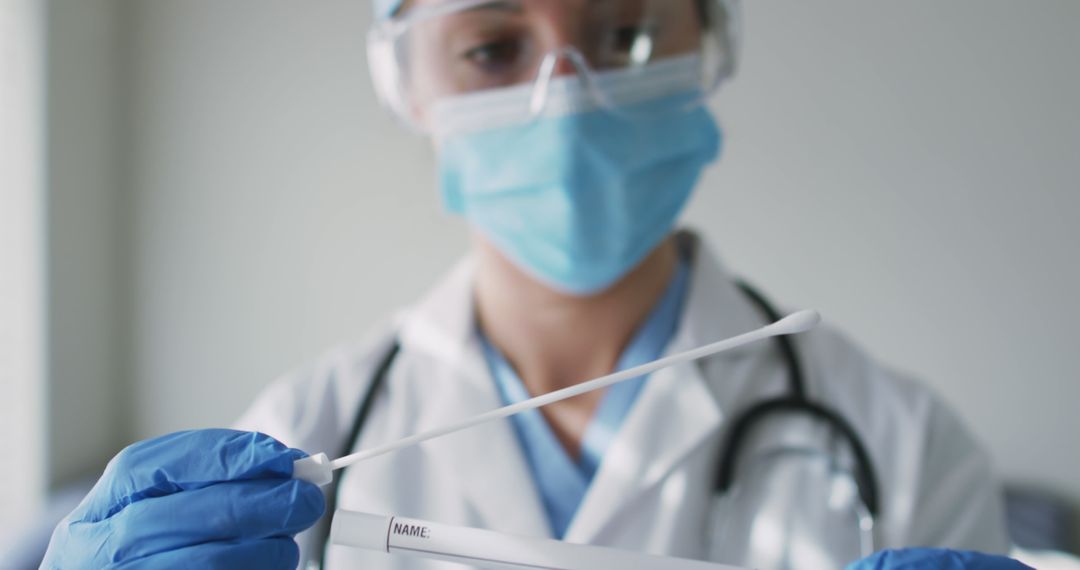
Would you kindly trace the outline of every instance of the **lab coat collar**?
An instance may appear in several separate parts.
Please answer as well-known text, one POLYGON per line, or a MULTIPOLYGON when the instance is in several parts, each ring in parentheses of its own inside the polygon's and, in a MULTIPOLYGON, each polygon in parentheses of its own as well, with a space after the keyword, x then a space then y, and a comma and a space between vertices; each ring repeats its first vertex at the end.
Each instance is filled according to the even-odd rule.
MULTIPOLYGON (((406 313, 399 326, 399 339, 404 349, 427 354, 453 369, 464 373, 461 378, 479 387, 486 386, 490 389, 492 383, 481 351, 472 345, 476 340, 475 302, 472 287, 476 260, 468 255, 458 263, 441 282, 406 313)), ((691 348, 740 334, 763 324, 762 318, 747 301, 735 285, 735 279, 728 273, 715 254, 694 231, 683 230, 675 233, 679 246, 689 257, 692 267, 691 281, 677 332, 669 346, 669 351, 678 344, 691 348)))
MULTIPOLYGON (((689 349, 741 334, 765 324, 762 317, 738 288, 736 279, 721 262, 717 254, 694 231, 682 230, 675 236, 681 250, 690 256, 693 271, 688 298, 681 317, 679 328, 671 345, 686 342, 689 349)), ((736 351, 719 355, 720 359, 743 353, 736 351)), ((751 345, 753 351, 756 345, 751 345)))
MULTIPOLYGON (((632 506, 634 497, 656 485, 683 461, 717 436, 724 414, 715 383, 724 382, 723 393, 731 394, 747 381, 748 375, 731 373, 734 360, 761 347, 753 346, 709 358, 707 362, 690 363, 656 372, 648 382, 609 449, 564 539, 573 542, 593 542, 624 509, 632 506)), ((440 377, 451 381, 438 387, 438 404, 425 408, 424 429, 492 409, 500 403, 477 338, 472 282, 475 261, 466 257, 436 289, 414 306, 402 323, 399 336, 404 353, 424 354, 438 362, 440 377)), ((447 472, 456 475, 469 501, 488 528, 537 536, 550 536, 550 529, 529 470, 509 422, 498 422, 450 436, 429 446, 447 472), (507 496, 516 496, 514 508, 505 508, 507 496)), ((665 352, 670 355, 748 331, 764 324, 720 263, 695 234, 684 230, 675 237, 690 256, 693 272, 677 332, 665 352)))
MULTIPOLYGON (((501 403, 483 355, 476 329, 475 306, 472 286, 475 262, 471 256, 456 265, 446 278, 406 314, 400 325, 398 337, 403 353, 428 363, 425 369, 439 380, 429 384, 418 431, 432 429, 497 408, 501 403)), ((457 433, 426 444, 426 448, 435 462, 432 466, 458 485, 469 506, 468 510, 478 516, 483 527, 502 532, 550 538, 550 528, 523 453, 509 421, 497 421, 457 433), (514 497, 513 508, 507 508, 506 497, 514 497)))
MULTIPOLYGON (((604 528, 635 504, 633 498, 657 485, 693 453, 704 451, 716 439, 725 414, 718 396, 718 382, 745 382, 745 375, 734 374, 732 365, 739 354, 725 353, 711 358, 706 362, 688 363, 656 372, 650 378, 608 451, 565 538, 572 543, 602 542, 604 528)), ((688 295, 676 334, 664 354, 681 352, 745 332, 762 324, 718 261, 695 234, 684 230, 676 235, 680 248, 690 256, 693 269, 688 295)))
MULTIPOLYGON (((481 527, 507 533, 550 538, 550 528, 524 455, 508 420, 500 420, 478 426, 426 443, 426 450, 432 460, 430 467, 457 486, 468 505, 466 512, 474 513, 481 527), (507 497, 513 497, 513 508, 508 508, 507 497)), ((431 372, 440 378, 425 395, 424 414, 418 430, 433 429, 495 409, 501 404, 493 383, 487 373, 442 373, 441 363, 433 362, 431 372)), ((478 343, 469 342, 464 349, 470 361, 481 352, 478 343)))
POLYGON ((401 323, 398 335, 402 348, 413 354, 424 354, 438 361, 449 370, 457 372, 456 376, 478 388, 488 383, 488 372, 476 344, 476 332, 475 305, 472 286, 476 260, 471 256, 467 256, 454 266, 447 276, 407 312, 401 323))

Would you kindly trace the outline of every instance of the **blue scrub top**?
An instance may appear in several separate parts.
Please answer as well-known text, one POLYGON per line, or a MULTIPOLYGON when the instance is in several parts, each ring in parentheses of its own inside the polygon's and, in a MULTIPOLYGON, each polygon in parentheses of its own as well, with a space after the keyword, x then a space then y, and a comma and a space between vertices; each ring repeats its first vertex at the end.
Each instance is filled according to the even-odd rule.
MULTIPOLYGON (((563 538, 599 467, 605 452, 619 430, 647 380, 646 375, 608 387, 583 437, 580 460, 576 461, 568 455, 540 411, 532 410, 511 417, 516 434, 525 455, 548 517, 553 536, 563 538)), ((683 259, 663 295, 622 353, 616 365, 617 370, 631 368, 660 358, 675 333, 687 287, 689 267, 683 259)), ((506 359, 481 333, 481 339, 486 359, 504 406, 531 398, 518 375, 506 359)))

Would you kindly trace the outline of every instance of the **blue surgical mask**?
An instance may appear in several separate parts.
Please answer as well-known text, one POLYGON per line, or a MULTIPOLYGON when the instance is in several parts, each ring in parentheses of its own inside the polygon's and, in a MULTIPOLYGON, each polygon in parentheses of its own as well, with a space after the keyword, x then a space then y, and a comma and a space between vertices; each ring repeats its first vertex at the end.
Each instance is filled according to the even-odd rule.
POLYGON ((440 102, 434 108, 431 123, 439 145, 441 188, 447 210, 461 215, 522 270, 558 291, 583 296, 607 289, 641 262, 672 230, 705 166, 718 157, 722 134, 702 102, 699 88, 668 86, 668 94, 654 88, 662 78, 671 78, 672 66, 699 66, 693 58, 632 71, 613 72, 604 78, 627 93, 652 91, 648 98, 620 106, 618 111, 596 107, 595 87, 575 76, 554 79, 548 87, 543 112, 537 115, 531 86, 517 87, 462 96, 440 102))

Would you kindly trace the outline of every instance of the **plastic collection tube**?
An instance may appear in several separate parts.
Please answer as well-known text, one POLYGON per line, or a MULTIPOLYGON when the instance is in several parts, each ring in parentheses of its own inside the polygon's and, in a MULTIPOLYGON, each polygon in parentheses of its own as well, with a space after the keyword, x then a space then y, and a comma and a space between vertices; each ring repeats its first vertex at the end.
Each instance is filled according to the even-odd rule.
POLYGON ((331 530, 331 540, 333 544, 369 550, 464 564, 472 567, 502 569, 592 570, 600 568, 615 568, 621 570, 741 570, 736 567, 700 561, 656 556, 617 549, 505 534, 492 531, 445 525, 413 519, 360 513, 339 509, 334 515, 331 530))
POLYGON ((775 336, 796 334, 812 330, 820 321, 819 312, 812 310, 804 310, 790 315, 774 323, 746 333, 601 377, 530 399, 464 419, 452 424, 403 438, 397 441, 358 452, 332 461, 323 453, 294 461, 294 478, 305 480, 321 486, 331 483, 334 471, 344 467, 488 422, 508 417, 654 372, 674 365, 699 359, 775 336))

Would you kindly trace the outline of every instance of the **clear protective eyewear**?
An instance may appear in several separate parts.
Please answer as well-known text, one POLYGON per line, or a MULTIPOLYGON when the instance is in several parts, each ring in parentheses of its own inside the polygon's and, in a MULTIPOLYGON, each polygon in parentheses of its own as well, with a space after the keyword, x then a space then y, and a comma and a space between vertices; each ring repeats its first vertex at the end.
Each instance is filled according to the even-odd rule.
POLYGON ((630 108, 642 100, 669 92, 692 91, 705 98, 734 73, 737 59, 737 0, 430 0, 412 0, 390 18, 376 22, 369 34, 368 49, 371 71, 380 99, 408 124, 421 131, 429 131, 426 118, 434 104, 463 96, 514 88, 530 90, 530 112, 537 116, 545 107, 548 90, 564 76, 578 77, 597 107, 618 111, 630 108), (651 92, 632 80, 639 72, 657 85, 651 92), (654 71, 658 65, 664 73, 654 71))

